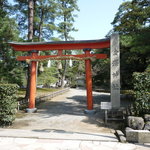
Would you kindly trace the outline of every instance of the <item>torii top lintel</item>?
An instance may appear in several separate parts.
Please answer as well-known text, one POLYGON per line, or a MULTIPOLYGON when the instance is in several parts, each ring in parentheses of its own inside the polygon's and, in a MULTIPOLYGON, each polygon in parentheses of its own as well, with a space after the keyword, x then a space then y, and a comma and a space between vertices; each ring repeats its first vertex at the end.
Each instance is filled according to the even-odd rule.
POLYGON ((14 50, 19 51, 30 51, 35 50, 39 51, 54 50, 75 50, 87 48, 96 49, 109 48, 110 46, 110 40, 108 37, 107 39, 93 40, 85 40, 69 41, 62 41, 46 42, 26 42, 22 43, 18 42, 12 42, 8 43, 13 47, 14 50))

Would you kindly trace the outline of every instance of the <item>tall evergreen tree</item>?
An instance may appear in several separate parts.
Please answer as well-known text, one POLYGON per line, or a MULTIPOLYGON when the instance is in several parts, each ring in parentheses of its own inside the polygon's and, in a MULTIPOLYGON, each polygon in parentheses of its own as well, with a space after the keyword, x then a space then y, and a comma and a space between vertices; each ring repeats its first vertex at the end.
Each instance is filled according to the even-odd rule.
POLYGON ((18 37, 18 33, 17 26, 14 19, 10 18, 9 15, 10 10, 9 9, 10 4, 6 1, 8 0, 1 0, 0 3, 0 82, 5 83, 19 83, 17 84, 21 85, 21 78, 20 80, 21 74, 21 68, 19 69, 16 67, 20 65, 20 64, 16 62, 14 58, 16 55, 13 50, 12 50, 8 44, 9 41, 14 41, 19 39, 18 37))
POLYGON ((56 15, 56 7, 57 5, 54 0, 38 0, 37 2, 36 0, 35 7, 35 12, 34 16, 35 14, 34 21, 34 37, 36 40, 37 41, 50 40, 52 38, 53 32, 55 29, 55 25, 54 23, 56 15))
POLYGON ((124 87, 128 87, 128 88, 132 86, 132 82, 127 82, 130 77, 132 80, 132 76, 133 72, 143 72, 147 67, 150 62, 149 63, 150 57, 150 50, 149 52, 150 46, 149 40, 150 38, 150 17, 149 19, 150 13, 150 9, 149 0, 134 0, 126 2, 125 2, 121 4, 117 13, 112 23, 114 27, 114 31, 116 31, 120 33, 121 37, 121 69, 122 83, 124 87))
POLYGON ((34 0, 29 0, 28 3, 28 41, 33 41, 33 35, 34 23, 33 25, 34 21, 34 0))
POLYGON ((33 21, 33 33, 29 33, 32 34, 33 34, 33 41, 36 41, 49 40, 52 36, 53 31, 55 28, 54 24, 55 16, 56 5, 55 1, 51 0, 30 0, 28 4, 28 1, 20 0, 15 0, 16 4, 13 7, 14 13, 16 16, 17 21, 21 32, 21 36, 25 38, 27 41, 27 35, 29 27, 32 28, 31 27, 31 26, 32 25, 28 26, 28 19, 32 19, 33 21), (28 10, 31 10, 32 12, 32 17, 29 17, 30 14, 28 10), (32 9, 28 9, 28 7, 35 7, 32 9))
POLYGON ((57 28, 58 26, 57 30, 59 34, 61 39, 67 41, 72 39, 74 38, 69 35, 72 31, 77 31, 77 29, 75 29, 73 24, 75 21, 76 14, 75 16, 74 12, 77 11, 79 11, 79 9, 77 5, 77 0, 56 0, 56 3, 58 3, 58 13, 57 11, 58 16, 58 20, 57 23, 58 21, 57 28))
MULTIPOLYGON (((74 31, 77 31, 77 29, 75 29, 73 24, 75 21, 76 14, 75 16, 74 12, 77 11, 79 11, 77 4, 77 0, 56 0, 56 1, 58 5, 58 9, 57 13, 58 17, 57 24, 57 31, 59 35, 60 39, 66 41, 71 40, 74 38, 72 37, 71 37, 70 33, 74 31)), ((66 61, 62 61, 63 67, 62 71, 60 72, 61 76, 61 87, 64 87, 64 82, 67 69, 67 61, 65 60, 66 61)), ((65 54, 67 54, 66 50, 64 53, 65 54)))

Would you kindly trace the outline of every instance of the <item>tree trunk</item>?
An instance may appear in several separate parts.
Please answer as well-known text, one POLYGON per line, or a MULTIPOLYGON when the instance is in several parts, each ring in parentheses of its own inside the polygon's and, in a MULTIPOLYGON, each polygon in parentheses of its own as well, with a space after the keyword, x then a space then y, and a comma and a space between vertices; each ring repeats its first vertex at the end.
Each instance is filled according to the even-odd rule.
POLYGON ((40 19, 41 19, 39 25, 39 32, 38 41, 41 42, 42 32, 43 19, 44 14, 43 10, 41 10, 41 14, 40 19))
POLYGON ((64 63, 64 67, 62 71, 61 82, 61 87, 62 89, 65 85, 64 84, 65 77, 66 75, 67 65, 67 60, 63 60, 66 61, 64 63))
MULTIPOLYGON (((33 26, 34 12, 34 1, 33 0, 29 0, 28 3, 28 41, 31 41, 32 43, 33 39, 33 26)), ((30 64, 28 64, 27 75, 27 81, 26 92, 25 97, 26 101, 28 101, 30 93, 30 64)))
POLYGON ((34 12, 34 1, 33 0, 29 0, 28 5, 28 13, 29 11, 28 16, 28 39, 29 41, 33 41, 33 26, 34 12))
MULTIPOLYGON (((64 83, 65 78, 67 69, 67 60, 64 60, 64 64, 62 72, 61 83, 61 88, 63 88, 65 86, 64 83)), ((65 23, 64 26, 64 40, 67 41, 68 40, 67 35, 67 28, 65 23)), ((67 21, 66 16, 64 13, 63 18, 64 22, 66 22, 67 21)), ((61 4, 64 6, 62 7, 66 7, 66 4, 65 3, 61 4)), ((66 52, 65 50, 65 54, 66 56, 66 52)))

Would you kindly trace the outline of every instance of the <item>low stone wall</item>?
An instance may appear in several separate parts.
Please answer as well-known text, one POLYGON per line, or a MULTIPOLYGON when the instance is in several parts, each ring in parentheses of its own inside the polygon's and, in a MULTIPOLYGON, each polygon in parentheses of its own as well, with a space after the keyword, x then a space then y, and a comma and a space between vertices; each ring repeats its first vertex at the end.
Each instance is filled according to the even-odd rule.
POLYGON ((146 130, 137 130, 129 129, 131 130, 126 130, 126 138, 128 142, 141 143, 150 143, 150 131, 146 130))
POLYGON ((36 98, 36 102, 44 101, 47 100, 52 99, 52 98, 62 94, 69 91, 70 88, 64 88, 66 89, 62 89, 58 91, 53 92, 49 94, 43 95, 45 96, 40 96, 36 98))
POLYGON ((127 122, 128 126, 125 131, 126 135, 126 138, 128 142, 141 143, 150 143, 150 114, 146 114, 145 113, 144 118, 140 117, 130 116, 127 118, 127 122))
MULTIPOLYGON (((70 88, 64 88, 66 89, 61 89, 57 91, 53 92, 52 92, 49 94, 43 95, 36 97, 36 102, 44 101, 52 98, 62 94, 65 92, 68 92, 70 88)), ((18 102, 18 108, 19 110, 19 106, 25 104, 29 102, 24 99, 18 102)))

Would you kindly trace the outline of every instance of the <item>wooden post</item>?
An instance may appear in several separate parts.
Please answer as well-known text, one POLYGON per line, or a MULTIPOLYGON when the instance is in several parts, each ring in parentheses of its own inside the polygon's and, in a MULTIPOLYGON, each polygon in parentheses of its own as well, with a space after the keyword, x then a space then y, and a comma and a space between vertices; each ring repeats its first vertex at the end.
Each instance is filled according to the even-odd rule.
MULTIPOLYGON (((36 111, 38 109, 35 108, 35 104, 36 90, 36 72, 37 62, 36 61, 32 61, 31 63, 30 78, 30 88, 29 103, 29 109, 28 107, 27 112, 31 112, 31 113, 36 111)), ((35 58, 33 57, 38 55, 37 51, 32 51, 32 57, 35 58)))
MULTIPOLYGON (((86 83, 87 97, 87 110, 85 110, 85 113, 93 113, 94 112, 93 109, 93 103, 92 88, 92 77, 91 64, 91 60, 90 59, 86 59, 85 61, 85 65, 86 79, 86 83)), ((89 48, 85 49, 84 50, 86 56, 87 58, 90 54, 91 49, 87 49, 89 48)))

